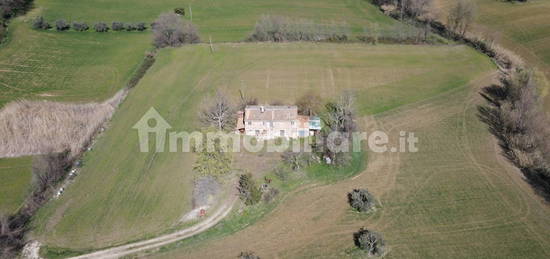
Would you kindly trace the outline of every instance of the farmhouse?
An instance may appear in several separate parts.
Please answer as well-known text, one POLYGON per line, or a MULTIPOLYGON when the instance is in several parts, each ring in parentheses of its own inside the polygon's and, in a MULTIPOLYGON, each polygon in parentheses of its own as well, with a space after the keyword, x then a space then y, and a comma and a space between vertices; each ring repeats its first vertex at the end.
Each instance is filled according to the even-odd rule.
POLYGON ((250 136, 254 136, 260 139, 289 138, 295 138, 313 136, 321 127, 320 118, 315 116, 310 116, 298 115, 298 111, 297 106, 268 106, 250 105, 245 107, 244 111, 240 111, 238 115, 237 130, 241 133, 250 136))

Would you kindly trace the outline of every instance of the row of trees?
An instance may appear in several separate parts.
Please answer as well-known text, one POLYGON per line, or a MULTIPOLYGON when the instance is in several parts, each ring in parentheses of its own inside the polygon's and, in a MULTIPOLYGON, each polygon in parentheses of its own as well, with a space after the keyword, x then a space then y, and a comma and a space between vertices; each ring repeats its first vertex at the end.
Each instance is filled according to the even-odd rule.
POLYGON ((3 20, 7 20, 14 17, 19 14, 23 13, 29 10, 32 6, 33 0, 0 0, 0 16, 3 20))
MULTIPOLYGON (((105 22, 98 22, 93 25, 93 29, 97 32, 107 32, 111 29, 114 31, 143 31, 147 29, 145 22, 133 23, 113 22, 110 28, 105 22)), ((32 25, 33 29, 38 29, 47 30, 52 28, 49 22, 45 20, 42 16, 38 16, 40 17, 35 18, 32 25)), ((70 23, 63 19, 55 20, 54 26, 57 31, 65 31, 71 29, 71 23, 70 23)), ((90 28, 87 23, 83 22, 73 22, 72 25, 73 30, 78 31, 86 31, 90 28)))
POLYGON ((349 39, 351 32, 348 26, 344 24, 317 24, 307 20, 293 20, 287 17, 270 15, 263 15, 256 24, 254 30, 247 40, 250 41, 270 41, 275 42, 298 41, 345 41, 349 39))
POLYGON ((59 153, 51 153, 46 155, 34 156, 32 166, 32 179, 31 192, 20 209, 15 213, 11 215, 0 215, 0 258, 16 258, 17 255, 24 246, 26 242, 25 235, 29 229, 30 220, 40 207, 46 203, 54 191, 55 186, 65 177, 67 171, 71 164, 71 158, 68 151, 59 153))

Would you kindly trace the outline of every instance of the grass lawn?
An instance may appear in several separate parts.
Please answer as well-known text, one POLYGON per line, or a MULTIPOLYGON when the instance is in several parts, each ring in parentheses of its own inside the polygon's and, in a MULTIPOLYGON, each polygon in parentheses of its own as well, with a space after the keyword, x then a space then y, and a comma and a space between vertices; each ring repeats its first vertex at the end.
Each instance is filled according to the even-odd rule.
POLYGON ((30 187, 32 173, 31 170, 31 157, 23 157, 21 158, 0 158, 0 214, 6 213, 7 214, 15 212, 23 202, 30 187))
MULTIPOLYGON (((261 258, 362 258, 354 248, 352 234, 363 226, 381 233, 386 241, 387 258, 547 258, 550 253, 550 220, 547 216, 550 209, 522 178, 519 172, 499 154, 500 148, 477 117, 477 105, 485 102, 478 94, 479 88, 491 82, 491 65, 479 70, 485 74, 472 81, 468 87, 458 87, 432 98, 363 118, 363 127, 382 130, 393 136, 398 136, 401 130, 413 132, 419 138, 418 153, 369 153, 366 171, 349 179, 330 185, 323 185, 297 191, 287 198, 270 213, 250 226, 230 236, 215 237, 208 241, 161 249, 161 253, 148 255, 152 258, 209 258, 236 257, 242 250, 252 250, 261 258), (354 188, 368 188, 381 203, 374 213, 363 215, 352 211, 346 201, 346 194, 354 188)), ((396 145, 397 139, 393 138, 390 145, 396 145)))
POLYGON ((123 87, 142 60, 146 50, 150 48, 150 33, 88 33, 66 32, 62 33, 37 31, 30 28, 30 24, 25 23, 22 16, 10 24, 7 42, 0 45, 0 108, 6 103, 18 98, 58 100, 63 101, 100 101, 108 98, 123 87))
POLYGON ((241 41, 252 31, 255 23, 262 14, 272 14, 311 19, 318 22, 345 22, 351 26, 354 32, 362 32, 364 26, 370 23, 389 24, 395 22, 390 18, 385 16, 366 0, 288 0, 266 1, 245 0, 203 1, 187 0, 183 1, 175 0, 158 0, 154 1, 140 0, 127 0, 109 1, 99 0, 77 1, 49 0, 37 0, 36 5, 44 9, 44 14, 47 19, 53 21, 57 19, 76 20, 92 23, 102 21, 110 23, 114 21, 133 22, 151 22, 162 12, 172 12, 175 7, 186 7, 186 19, 191 19, 189 7, 192 11, 192 20, 199 28, 203 41, 207 41, 210 35, 213 41, 241 41))
POLYGON ((328 100, 346 89, 355 90, 359 95, 362 114, 373 114, 422 100, 464 86, 454 81, 467 82, 493 67, 489 61, 471 49, 461 46, 371 46, 359 44, 322 44, 299 43, 295 44, 215 44, 213 54, 207 45, 187 46, 175 49, 165 49, 160 52, 156 63, 128 97, 114 117, 110 128, 85 157, 85 165, 76 182, 69 186, 62 198, 45 206, 36 218, 34 235, 48 246, 81 250, 109 246, 153 235, 171 227, 190 207, 193 156, 186 153, 139 153, 137 132, 131 128, 152 106, 166 119, 174 131, 197 129, 196 110, 202 98, 220 88, 237 98, 239 90, 264 102, 277 100, 289 103, 308 91, 315 91, 328 100), (418 85, 422 91, 410 91, 418 85))
MULTIPOLYGON (((475 29, 492 37, 499 43, 518 54, 532 66, 536 67, 541 74, 540 77, 540 83, 543 87, 543 95, 545 99, 546 110, 550 112, 550 68, 550 1, 544 0, 531 0, 525 3, 510 3, 505 1, 485 0, 475 0, 478 7, 478 17, 476 23, 475 29)), ((440 11, 441 17, 445 17, 446 11, 454 1, 450 0, 437 0, 437 5, 442 8, 440 11)))

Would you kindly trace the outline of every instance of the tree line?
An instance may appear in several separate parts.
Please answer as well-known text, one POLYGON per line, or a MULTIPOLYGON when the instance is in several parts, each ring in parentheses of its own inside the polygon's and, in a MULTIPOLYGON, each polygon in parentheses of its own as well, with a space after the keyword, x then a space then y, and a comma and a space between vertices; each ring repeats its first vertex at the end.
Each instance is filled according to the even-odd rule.
MULTIPOLYGON (((33 21, 32 26, 35 29, 48 30, 54 28, 58 31, 66 31, 72 29, 81 32, 89 30, 90 26, 85 22, 78 22, 76 21, 71 23, 66 21, 65 19, 60 19, 56 20, 53 26, 41 16, 37 16, 33 21)), ((134 23, 112 22, 111 26, 103 22, 98 22, 93 25, 93 29, 97 32, 107 32, 111 29, 114 31, 143 31, 147 29, 146 23, 142 22, 134 23)))

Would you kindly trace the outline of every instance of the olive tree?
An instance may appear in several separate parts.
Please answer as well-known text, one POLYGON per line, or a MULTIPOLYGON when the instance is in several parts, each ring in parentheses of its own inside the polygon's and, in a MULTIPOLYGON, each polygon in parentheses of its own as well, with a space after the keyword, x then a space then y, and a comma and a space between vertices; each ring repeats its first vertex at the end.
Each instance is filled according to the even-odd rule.
POLYGON ((348 193, 348 201, 351 207, 356 210, 360 212, 364 212, 368 211, 374 207, 375 205, 375 200, 373 196, 369 193, 367 189, 354 189, 352 192, 348 193))
POLYGON ((380 256, 384 254, 384 242, 381 235, 379 233, 369 230, 365 228, 361 228, 359 231, 353 234, 354 238, 354 242, 357 247, 362 250, 368 253, 369 256, 380 256))

